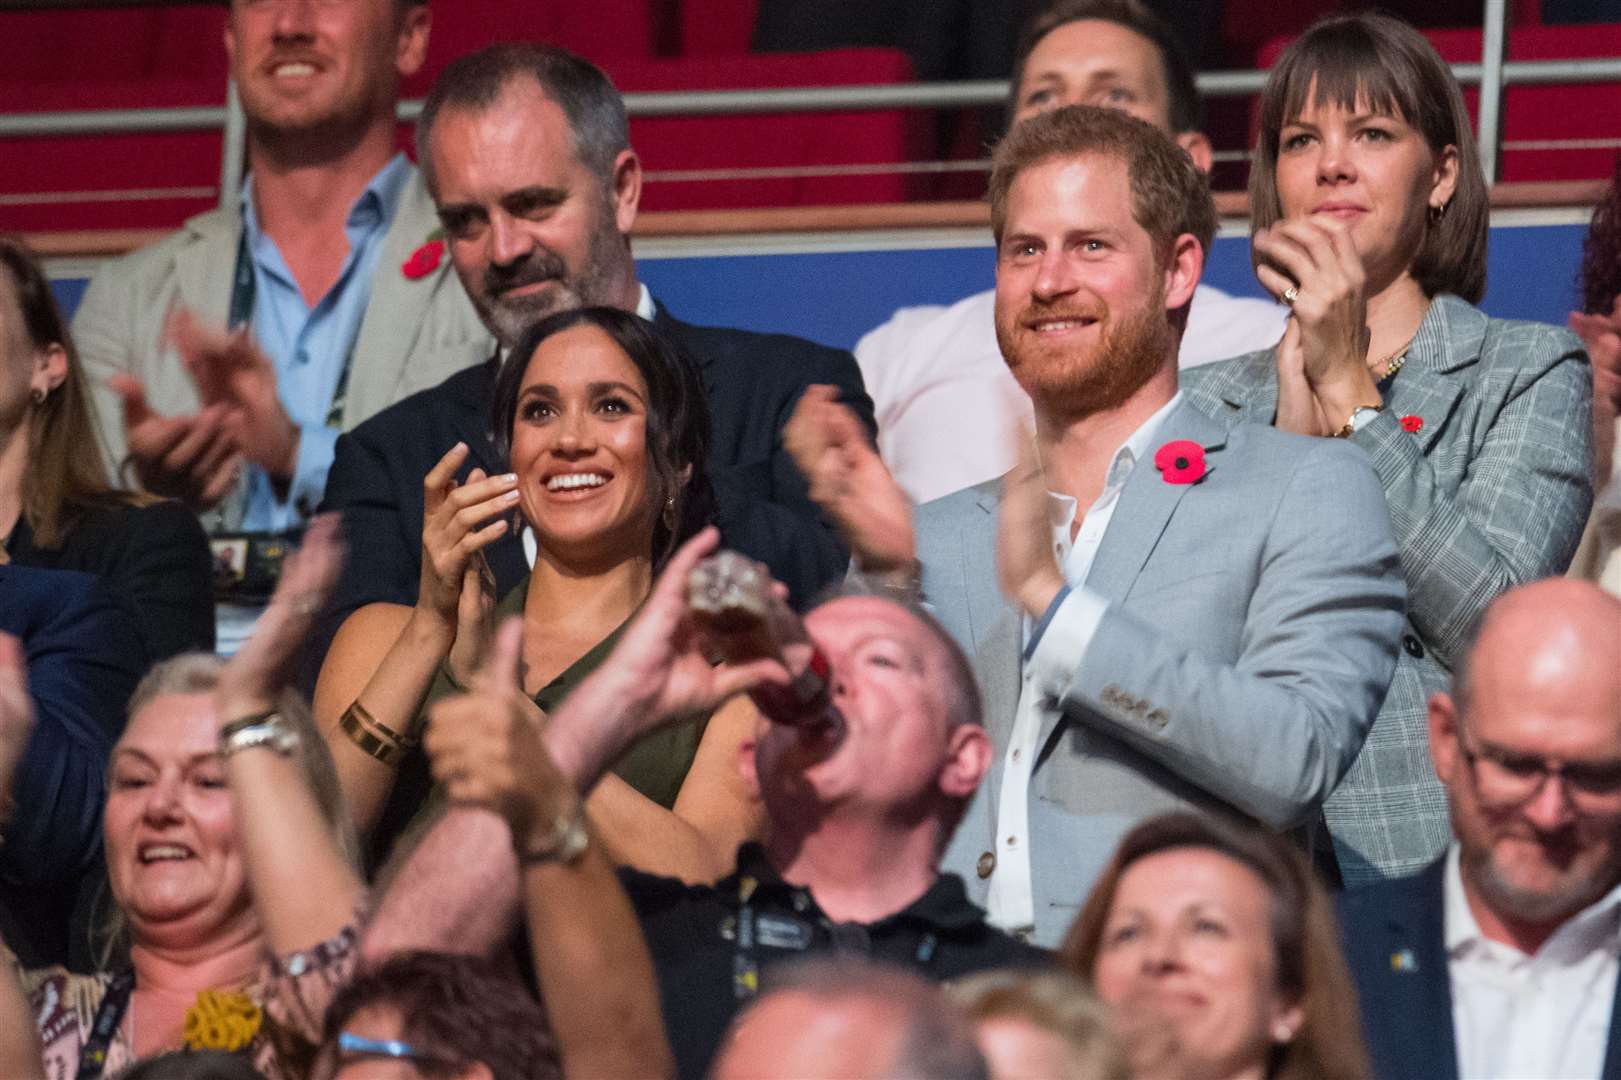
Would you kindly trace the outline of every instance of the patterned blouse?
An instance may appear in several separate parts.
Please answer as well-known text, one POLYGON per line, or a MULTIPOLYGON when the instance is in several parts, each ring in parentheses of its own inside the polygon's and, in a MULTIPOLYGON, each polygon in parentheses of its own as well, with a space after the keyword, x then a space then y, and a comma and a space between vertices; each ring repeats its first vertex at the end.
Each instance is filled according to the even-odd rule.
MULTIPOLYGON (((264 961, 254 981, 242 991, 263 1011, 263 1022, 245 1052, 268 1080, 292 1080, 304 1076, 320 1037, 326 1006, 352 974, 358 959, 358 919, 331 939, 304 951, 264 961)), ((55 967, 16 972, 38 1023, 47 1080, 73 1080, 98 1011, 114 980, 113 974, 80 975, 55 967)), ((109 1078, 134 1061, 126 1015, 109 1047, 102 1075, 109 1078)), ((15 958, 0 945, 0 961, 18 967, 15 958)))

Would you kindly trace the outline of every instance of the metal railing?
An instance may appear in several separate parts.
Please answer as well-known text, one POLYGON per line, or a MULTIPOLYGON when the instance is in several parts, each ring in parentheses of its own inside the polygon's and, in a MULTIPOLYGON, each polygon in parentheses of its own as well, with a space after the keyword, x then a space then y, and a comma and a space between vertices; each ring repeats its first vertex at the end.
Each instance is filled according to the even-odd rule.
MULTIPOLYGON (((1004 79, 960 82, 704 91, 633 92, 623 95, 631 117, 708 116, 817 111, 864 111, 912 108, 948 108, 996 105, 1006 101, 1010 86, 1004 79)), ((227 104, 219 106, 57 111, 0 115, 0 138, 219 130, 225 134, 220 190, 222 201, 233 196, 240 186, 243 164, 243 116, 233 86, 227 86, 227 104)), ((1583 82, 1621 82, 1621 58, 1520 61, 1506 61, 1507 0, 1484 0, 1482 62, 1451 65, 1460 84, 1480 86, 1477 138, 1488 183, 1499 176, 1502 149, 1501 122, 1503 92, 1507 86, 1563 84, 1583 82)), ((1195 79, 1201 95, 1214 98, 1254 95, 1265 86, 1266 71, 1200 72, 1195 79)), ((0 0, 0 11, 43 6, 60 8, 150 5, 147 0, 0 0)), ((423 107, 420 100, 401 101, 397 110, 401 121, 414 121, 423 107)))

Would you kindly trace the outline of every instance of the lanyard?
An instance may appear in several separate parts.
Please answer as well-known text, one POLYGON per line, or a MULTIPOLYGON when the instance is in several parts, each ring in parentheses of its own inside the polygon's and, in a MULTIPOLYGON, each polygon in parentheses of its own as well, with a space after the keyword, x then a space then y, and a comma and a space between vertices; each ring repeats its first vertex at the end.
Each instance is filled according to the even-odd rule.
POLYGON ((75 1080, 97 1080, 103 1073, 109 1048, 130 1002, 134 981, 133 971, 126 971, 114 976, 94 1016, 90 1036, 81 1049, 75 1080))
MULTIPOLYGON (((751 999, 759 990, 760 969, 756 952, 759 934, 757 916, 752 901, 759 882, 751 876, 745 875, 740 878, 738 894, 739 908, 736 923, 736 945, 733 964, 733 985, 735 998, 740 1001, 751 999)), ((924 932, 914 953, 914 962, 921 967, 927 967, 937 953, 938 939, 933 932, 924 932)), ((824 927, 831 927, 824 916, 821 921, 824 927)), ((870 954, 870 939, 863 937, 870 954)))
MULTIPOLYGON (((247 228, 245 221, 239 240, 233 275, 228 313, 228 329, 235 330, 246 327, 251 323, 256 301, 256 273, 251 255, 247 228)), ((349 343, 324 423, 329 427, 341 426, 353 357, 359 333, 357 324, 354 339, 349 343)))

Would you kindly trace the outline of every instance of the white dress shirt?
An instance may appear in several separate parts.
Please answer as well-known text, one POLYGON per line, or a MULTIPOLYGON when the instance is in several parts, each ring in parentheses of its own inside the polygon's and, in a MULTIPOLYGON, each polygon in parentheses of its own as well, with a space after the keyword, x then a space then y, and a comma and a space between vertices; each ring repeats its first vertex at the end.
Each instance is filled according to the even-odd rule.
POLYGON ((1599 1077, 1608 1043, 1621 948, 1621 886, 1565 922, 1532 957, 1483 935, 1470 908, 1461 883, 1458 845, 1454 843, 1447 857, 1444 884, 1445 944, 1448 956, 1459 1076, 1465 1080, 1557 1080, 1599 1077))
MULTIPOLYGON (((1048 492, 1056 560, 1070 589, 1041 631, 1025 664, 1020 698, 1004 758, 999 799, 996 810, 996 849, 987 902, 990 923, 1013 933, 1034 928, 1032 873, 1028 840, 1029 788, 1045 704, 1059 698, 1104 615, 1108 603, 1083 586, 1130 474, 1155 452, 1154 437, 1168 415, 1182 402, 1180 391, 1128 437, 1111 458, 1103 490, 1071 537, 1078 503, 1072 496, 1048 492)), ((1028 640, 1033 629, 1027 617, 1025 632, 1028 640)))
MULTIPOLYGON (((896 480, 914 501, 921 503, 1006 473, 1013 465, 1017 434, 1032 423, 1032 405, 1004 362, 994 333, 994 291, 985 291, 948 306, 906 307, 861 339, 854 351, 867 390, 874 403, 880 453, 896 480)), ((1195 291, 1179 354, 1179 365, 1184 368, 1272 347, 1282 335, 1289 309, 1269 301, 1232 296, 1203 283, 1195 291)))

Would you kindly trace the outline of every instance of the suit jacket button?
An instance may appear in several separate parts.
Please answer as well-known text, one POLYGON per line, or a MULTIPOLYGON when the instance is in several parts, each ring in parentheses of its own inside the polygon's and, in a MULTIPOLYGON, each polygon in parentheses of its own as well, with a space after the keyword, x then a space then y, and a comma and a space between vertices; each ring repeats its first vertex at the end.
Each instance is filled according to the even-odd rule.
POLYGON ((1425 656, 1423 645, 1414 635, 1409 634, 1402 637, 1402 646, 1409 656, 1415 659, 1421 659, 1425 656))
POLYGON ((986 879, 993 873, 996 863, 996 858, 993 852, 985 851, 978 859, 976 871, 979 878, 986 879))

